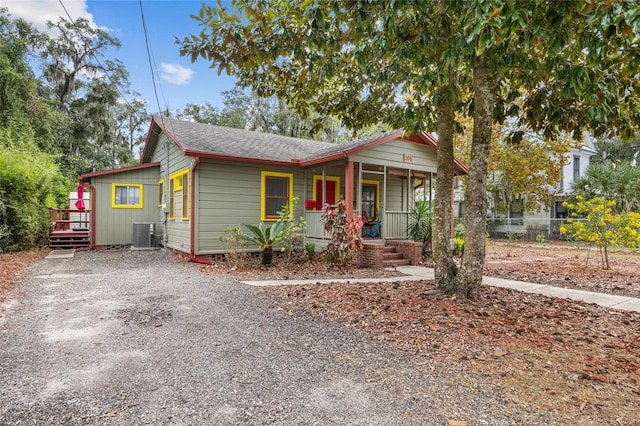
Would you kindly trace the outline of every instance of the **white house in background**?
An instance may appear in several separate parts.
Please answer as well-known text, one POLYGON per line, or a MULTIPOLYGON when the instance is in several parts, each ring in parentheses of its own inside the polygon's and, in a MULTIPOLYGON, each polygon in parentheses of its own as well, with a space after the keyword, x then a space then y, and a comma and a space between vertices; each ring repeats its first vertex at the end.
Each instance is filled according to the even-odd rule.
MULTIPOLYGON (((586 136, 584 141, 584 145, 579 149, 572 148, 567 154, 569 163, 562 168, 562 179, 553 198, 550 209, 532 213, 524 212, 524 200, 513 202, 508 212, 500 214, 496 210, 490 199, 487 215, 487 230, 492 237, 506 237, 510 235, 517 235, 526 239, 535 240, 541 236, 547 239, 560 239, 559 225, 567 216, 567 211, 562 204, 567 200, 572 193, 573 184, 577 179, 585 174, 592 156, 596 154, 593 137, 586 136)), ((464 215, 464 190, 457 177, 454 189, 454 217, 457 222, 462 222, 464 215)))

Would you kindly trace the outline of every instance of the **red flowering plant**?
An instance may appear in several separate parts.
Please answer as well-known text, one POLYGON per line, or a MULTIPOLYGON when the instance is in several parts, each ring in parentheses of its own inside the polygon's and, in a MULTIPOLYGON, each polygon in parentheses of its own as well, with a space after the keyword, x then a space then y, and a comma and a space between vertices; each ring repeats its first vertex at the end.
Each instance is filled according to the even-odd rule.
POLYGON ((325 229, 330 234, 330 241, 323 251, 323 255, 327 261, 335 266, 342 268, 348 265, 352 262, 354 254, 359 250, 363 248, 363 242, 361 237, 362 219, 359 217, 348 218, 346 205, 344 201, 340 201, 334 205, 325 204, 321 218, 325 229))

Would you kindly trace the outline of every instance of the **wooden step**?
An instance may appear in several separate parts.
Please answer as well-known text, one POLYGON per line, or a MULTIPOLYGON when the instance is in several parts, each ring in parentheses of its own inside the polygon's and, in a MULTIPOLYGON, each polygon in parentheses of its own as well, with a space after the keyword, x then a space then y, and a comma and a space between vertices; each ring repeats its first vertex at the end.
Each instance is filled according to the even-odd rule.
POLYGON ((90 246, 90 239, 89 232, 85 231, 55 231, 50 233, 49 240, 49 247, 54 248, 81 248, 90 246))

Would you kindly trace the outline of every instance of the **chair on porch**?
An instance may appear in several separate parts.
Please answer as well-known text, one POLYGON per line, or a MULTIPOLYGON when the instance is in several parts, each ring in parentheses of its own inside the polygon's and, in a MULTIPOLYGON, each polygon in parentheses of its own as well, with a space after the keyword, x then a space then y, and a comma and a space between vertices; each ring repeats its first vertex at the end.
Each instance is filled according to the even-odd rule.
POLYGON ((363 236, 374 237, 380 237, 380 221, 369 221, 366 213, 363 209, 361 213, 362 219, 362 224, 363 236))

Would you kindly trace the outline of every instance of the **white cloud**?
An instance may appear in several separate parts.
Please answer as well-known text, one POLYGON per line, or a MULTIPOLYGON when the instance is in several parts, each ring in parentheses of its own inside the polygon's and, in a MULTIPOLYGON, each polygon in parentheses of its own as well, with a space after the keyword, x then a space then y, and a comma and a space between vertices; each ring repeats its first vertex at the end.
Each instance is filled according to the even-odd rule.
POLYGON ((60 17, 64 17, 67 21, 71 17, 74 21, 79 18, 86 18, 93 27, 97 27, 94 22, 92 14, 88 12, 86 0, 67 0, 63 1, 64 9, 58 0, 0 0, 0 8, 6 7, 12 18, 21 18, 30 23, 38 30, 43 31, 47 30, 46 21, 57 23, 60 17))
POLYGON ((192 70, 177 64, 171 64, 162 62, 161 67, 163 72, 161 76, 163 80, 173 84, 180 85, 184 85, 188 84, 190 79, 196 73, 192 70))

